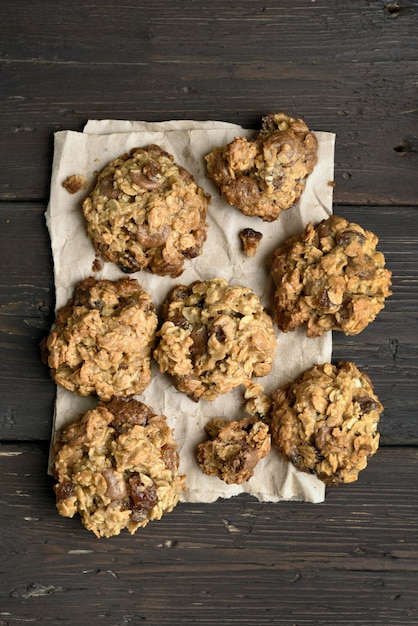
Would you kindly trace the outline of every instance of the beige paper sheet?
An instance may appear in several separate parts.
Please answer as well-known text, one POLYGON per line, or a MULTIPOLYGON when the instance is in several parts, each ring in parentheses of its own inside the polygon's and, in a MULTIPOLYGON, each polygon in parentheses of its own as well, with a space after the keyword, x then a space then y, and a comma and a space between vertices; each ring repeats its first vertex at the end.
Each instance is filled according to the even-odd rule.
MULTIPOLYGON (((334 177, 334 133, 316 132, 319 144, 319 160, 298 205, 283 213, 275 223, 264 223, 261 219, 246 217, 223 201, 216 186, 205 175, 204 156, 216 146, 225 144, 238 135, 249 137, 256 133, 239 126, 222 122, 199 122, 188 120, 151 123, 113 120, 90 120, 83 132, 61 131, 55 134, 50 200, 46 213, 53 254, 57 309, 71 297, 75 282, 91 275, 95 253, 91 242, 86 235, 81 203, 86 191, 71 195, 61 186, 68 175, 83 174, 94 184, 94 174, 112 159, 134 147, 156 143, 174 155, 176 161, 192 173, 198 182, 212 197, 208 217, 209 227, 203 255, 186 263, 185 272, 179 278, 161 277, 144 272, 132 274, 151 295, 157 308, 173 285, 222 276, 233 284, 242 284, 253 288, 268 309, 271 303, 272 285, 269 268, 271 252, 290 235, 301 231, 309 220, 318 221, 332 214, 332 186, 328 184, 334 177), (264 234, 256 257, 248 258, 242 253, 239 233, 243 227, 251 227, 264 234)), ((187 474, 187 488, 180 500, 190 502, 209 502, 247 492, 262 501, 299 500, 319 503, 325 499, 325 489, 323 483, 283 462, 274 450, 258 464, 254 477, 242 485, 228 485, 217 478, 204 475, 197 464, 195 457, 196 444, 205 439, 204 425, 213 415, 233 419, 242 416, 243 392, 241 388, 223 396, 212 402, 202 401, 195 403, 174 388, 167 377, 159 373, 154 363, 152 382, 139 399, 166 416, 173 429, 181 457, 180 471, 187 474)), ((293 333, 285 334, 277 332, 278 346, 274 366, 270 375, 256 381, 263 384, 268 394, 312 365, 330 360, 332 351, 331 332, 319 338, 306 339, 303 329, 293 333)), ((56 430, 96 404, 93 398, 81 398, 59 387, 57 391, 52 439, 56 430)), ((124 275, 115 265, 106 263, 95 277, 116 279, 124 275)))

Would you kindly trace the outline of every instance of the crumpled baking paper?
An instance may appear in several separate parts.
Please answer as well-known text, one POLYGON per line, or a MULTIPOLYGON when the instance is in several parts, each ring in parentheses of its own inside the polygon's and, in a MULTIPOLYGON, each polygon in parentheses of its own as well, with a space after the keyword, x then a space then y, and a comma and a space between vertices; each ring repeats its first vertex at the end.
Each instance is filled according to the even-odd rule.
MULTIPOLYGON (((71 296, 76 282, 94 273, 97 278, 117 279, 124 275, 115 264, 105 263, 100 271, 92 272, 95 253, 92 243, 87 236, 81 205, 88 190, 71 195, 61 185, 69 175, 80 174, 88 178, 91 190, 96 174, 110 161, 134 147, 143 147, 155 142, 175 157, 176 162, 191 172, 197 181, 212 197, 208 213, 208 236, 202 255, 185 263, 185 270, 179 278, 162 277, 142 271, 132 274, 151 295, 158 309, 169 290, 176 284, 189 284, 193 281, 221 277, 232 283, 251 287, 267 309, 271 309, 273 286, 270 274, 270 262, 272 251, 289 236, 302 231, 308 221, 318 222, 332 214, 332 184, 334 173, 334 133, 316 132, 319 145, 318 162, 308 181, 300 203, 281 214, 277 221, 268 224, 257 217, 247 217, 222 199, 215 184, 206 177, 204 156, 217 146, 223 146, 237 136, 253 137, 257 132, 224 122, 187 120, 160 122, 135 122, 120 120, 89 120, 83 132, 63 131, 55 133, 50 199, 46 214, 53 255, 56 296, 56 308, 63 306, 71 296), (242 251, 239 233, 245 226, 264 233, 256 257, 246 257, 242 251)), ((216 477, 209 477, 202 473, 195 456, 197 443, 206 439, 204 425, 214 416, 236 419, 244 416, 244 388, 237 389, 211 402, 202 400, 196 403, 174 388, 167 376, 159 373, 157 364, 153 363, 151 384, 138 398, 158 413, 166 415, 179 448, 180 458, 180 472, 187 475, 187 489, 181 496, 181 502, 211 502, 246 492, 263 501, 295 500, 321 502, 325 497, 325 485, 315 477, 298 471, 292 465, 282 461, 274 449, 257 466, 254 477, 240 485, 228 485, 216 477)), ((277 330, 278 345, 273 369, 269 376, 253 380, 262 384, 267 394, 294 378, 313 365, 330 361, 332 349, 331 331, 318 338, 307 338, 303 328, 285 335, 277 330)), ((57 386, 52 442, 56 431, 96 404, 97 400, 77 396, 57 386)))

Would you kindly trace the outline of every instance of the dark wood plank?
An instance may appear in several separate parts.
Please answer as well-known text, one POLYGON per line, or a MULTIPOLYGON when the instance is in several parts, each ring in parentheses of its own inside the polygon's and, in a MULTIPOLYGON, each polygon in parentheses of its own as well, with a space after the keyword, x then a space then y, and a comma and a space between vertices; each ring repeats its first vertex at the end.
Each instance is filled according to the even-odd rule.
POLYGON ((183 624, 303 625, 364 626, 411 626, 418 622, 418 598, 416 591, 418 568, 418 545, 416 529, 418 451, 413 448, 379 450, 355 484, 328 490, 325 503, 316 505, 289 502, 277 504, 261 503, 247 496, 205 505, 182 504, 160 521, 151 523, 133 536, 124 533, 111 539, 97 539, 82 527, 78 519, 61 518, 56 512, 51 480, 45 475, 47 447, 33 445, 0 446, 0 467, 2 478, 0 485, 0 532, 2 551, 0 598, 0 623, 8 625, 28 620, 35 623, 94 624, 183 624))
POLYGON ((116 626, 221 624, 303 626, 416 626, 418 622, 418 559, 417 514, 418 424, 417 419, 418 143, 416 78, 418 71, 418 0, 283 0, 269 3, 242 0, 238 3, 155 0, 59 2, 1 2, 0 39, 0 225, 0 548, 0 626, 25 623, 116 626), (375 322, 355 338, 334 333, 333 361, 353 360, 368 373, 385 408, 380 427, 381 447, 355 484, 327 490, 326 503, 315 505, 292 502, 269 504, 244 496, 208 505, 179 504, 173 512, 134 534, 99 540, 83 528, 78 519, 64 519, 56 513, 51 478, 46 474, 55 387, 40 359, 39 342, 53 323, 54 301, 53 268, 44 212, 48 197, 54 130, 80 130, 88 118, 163 119, 220 119, 256 129, 264 113, 280 109, 304 118, 313 129, 336 132, 335 212, 377 233, 393 278, 393 295, 375 322))
POLYGON ((300 0, 285 0, 269 4, 247 0, 241 0, 239 8, 233 3, 226 5, 219 0, 204 5, 193 0, 182 0, 181 6, 169 0, 157 0, 153 3, 125 1, 123 8, 114 0, 103 3, 93 0, 78 3, 77 11, 71 6, 64 4, 52 7, 42 0, 34 0, 27 6, 3 1, 4 17, 2 28, 8 47, 1 50, 6 61, 15 58, 46 62, 117 63, 172 60, 186 63, 195 57, 209 59, 209 53, 213 54, 213 62, 224 63, 239 58, 246 64, 265 61, 267 46, 273 58, 281 46, 293 55, 306 52, 313 63, 324 62, 331 56, 349 62, 357 62, 360 56, 377 61, 391 59, 395 62, 416 59, 415 43, 417 31, 411 27, 417 10, 416 0, 393 3, 377 0, 360 4, 352 0, 335 0, 331 4, 323 0, 307 3, 300 0), (144 60, 141 45, 149 49, 144 60), (355 47, 352 37, 353 31, 358 33, 355 47), (88 29, 92 35, 88 38, 83 37, 88 29), (7 27, 13 31, 13 36, 6 32, 7 27), (124 37, 114 38, 120 32, 124 37), (263 41, 266 47, 257 47, 263 41), (277 27, 282 29, 278 38, 277 27))
MULTIPOLYGON (((0 219, 3 226, 0 232, 0 261, 3 272, 0 288, 0 326, 1 334, 0 355, 0 438, 11 440, 49 439, 55 389, 44 366, 40 361, 39 342, 48 331, 53 320, 54 297, 51 254, 44 218, 45 205, 39 204, 0 203, 0 219), (25 252, 23 257, 18 251, 22 245, 25 252)), ((375 232, 380 237, 379 246, 386 256, 387 266, 393 271, 393 294, 376 320, 358 336, 346 338, 334 332, 333 361, 352 360, 370 375, 385 409, 380 426, 383 444, 416 444, 418 440, 418 424, 416 418, 418 408, 417 369, 418 337, 417 325, 418 311, 417 291, 418 271, 418 209, 404 207, 345 207, 336 206, 333 211, 375 232)))
POLYGON ((0 330, 1 334, 0 353, 0 438, 5 439, 47 439, 50 435, 55 389, 44 366, 40 362, 39 343, 44 335, 48 333, 54 317, 54 290, 52 257, 49 238, 44 217, 45 205, 0 203, 0 266, 2 270, 2 278, 0 286, 0 330))
POLYGON ((46 4, 41 0, 28 3, 3 3, 0 23, 2 87, 0 124, 1 158, 0 198, 12 200, 47 199, 54 130, 80 130, 88 118, 118 118, 156 120, 173 118, 221 119, 257 129, 261 116, 270 110, 282 109, 304 118, 312 128, 337 133, 335 202, 353 204, 416 204, 418 196, 418 152, 415 78, 418 71, 418 1, 412 0, 401 2, 343 0, 310 2, 289 0, 267 4, 248 0, 227 5, 219 0, 204 5, 190 0, 180 3, 158 1, 145 3, 126 0, 122 11, 114 0, 104 4, 89 0, 74 8, 62 3, 46 4))

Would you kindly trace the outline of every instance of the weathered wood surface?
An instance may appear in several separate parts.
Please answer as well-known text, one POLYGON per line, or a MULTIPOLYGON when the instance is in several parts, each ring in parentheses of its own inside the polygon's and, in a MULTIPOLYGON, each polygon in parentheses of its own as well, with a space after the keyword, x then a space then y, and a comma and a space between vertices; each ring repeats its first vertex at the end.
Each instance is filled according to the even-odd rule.
POLYGON ((401 457, 393 448, 383 448, 355 484, 329 490, 326 503, 314 505, 296 503, 262 504, 247 495, 210 505, 178 505, 172 513, 133 536, 126 534, 107 540, 98 540, 82 529, 77 519, 63 519, 56 514, 49 481, 44 477, 47 455, 46 447, 32 444, 0 446, 2 521, 2 583, 0 587, 0 624, 37 623, 140 625, 204 624, 281 625, 401 626, 418 623, 418 556, 416 471, 418 456, 417 448, 403 448, 401 457))
POLYGON ((53 131, 63 129, 79 130, 89 117, 157 120, 170 118, 219 119, 257 128, 262 115, 271 110, 281 109, 304 117, 312 129, 336 132, 336 203, 416 205, 417 191, 418 140, 416 134, 418 54, 418 1, 389 2, 385 0, 287 0, 267 3, 251 0, 227 3, 217 0, 206 3, 193 0, 141 2, 105 2, 50 3, 40 0, 2 1, 0 64, 4 94, 0 124, 1 161, 0 198, 8 199, 38 200, 47 198, 53 131))
POLYGON ((25 622, 110 625, 221 624, 304 626, 408 626, 418 624, 417 472, 418 468, 418 114, 418 0, 300 0, 220 2, 181 1, 65 2, 2 0, 0 24, 0 268, 0 538, 3 559, 0 569, 0 626, 25 622), (54 306, 52 262, 44 216, 49 193, 53 132, 62 129, 81 130, 88 118, 227 120, 256 129, 266 111, 279 109, 304 117, 313 129, 336 132, 334 211, 376 232, 393 277, 393 294, 376 321, 358 336, 349 338, 334 334, 333 361, 351 359, 368 372, 385 407, 381 422, 382 446, 356 484, 328 490, 325 504, 261 504, 245 496, 208 505, 179 505, 174 512, 131 537, 125 534, 110 540, 96 540, 77 521, 58 517, 46 466, 55 388, 39 358, 38 343, 52 323, 54 306))

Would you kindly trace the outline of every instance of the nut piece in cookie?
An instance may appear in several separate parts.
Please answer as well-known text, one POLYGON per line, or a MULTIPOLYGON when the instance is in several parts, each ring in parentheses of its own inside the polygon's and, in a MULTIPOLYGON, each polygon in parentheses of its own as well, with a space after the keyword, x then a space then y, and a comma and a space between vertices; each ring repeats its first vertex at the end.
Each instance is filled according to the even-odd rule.
POLYGON ((391 273, 385 266, 385 256, 376 249, 378 237, 355 223, 350 223, 342 217, 333 215, 314 226, 310 222, 301 234, 291 237, 274 252, 272 260, 272 274, 275 285, 274 304, 274 316, 279 329, 284 332, 292 331, 306 322, 306 333, 308 337, 320 336, 327 330, 341 331, 347 335, 357 335, 372 321, 384 306, 386 297, 390 296, 391 273))
POLYGON ((171 290, 164 303, 162 312, 163 324, 157 334, 159 341, 153 355, 159 364, 160 371, 169 373, 177 389, 187 394, 196 402, 200 399, 211 400, 241 385, 248 385, 253 377, 263 377, 271 371, 276 344, 276 336, 271 318, 265 311, 258 297, 250 288, 230 285, 222 277, 210 280, 193 282, 190 286, 180 285, 171 290))
POLYGON ((272 405, 270 429, 273 443, 281 455, 302 471, 315 474, 326 484, 332 486, 356 481, 360 471, 366 467, 368 460, 378 449, 379 441, 378 424, 383 407, 375 394, 369 377, 350 362, 340 362, 337 367, 329 363, 315 366, 308 370, 297 380, 276 391, 272 397, 272 405))
POLYGON ((86 412, 60 432, 56 441, 54 468, 56 504, 60 516, 71 517, 78 512, 84 526, 98 537, 108 537, 119 534, 125 528, 132 534, 152 520, 157 520, 176 506, 186 478, 178 473, 179 457, 172 433, 164 415, 155 415, 148 406, 132 398, 118 398, 106 403, 99 403, 96 409, 86 412))
POLYGON ((266 456, 269 452, 271 447, 271 438, 269 432, 268 425, 256 417, 245 417, 239 420, 229 422, 219 418, 214 418, 206 425, 205 429, 210 438, 198 445, 197 458, 203 472, 210 476, 217 476, 228 484, 239 484, 250 479, 254 474, 254 470, 259 460, 266 456))
POLYGON ((151 380, 151 351, 154 346, 158 320, 150 295, 134 279, 124 278, 116 281, 98 280, 90 277, 76 284, 73 296, 68 303, 57 311, 56 321, 43 346, 44 360, 49 366, 51 375, 56 383, 81 396, 96 394, 101 400, 108 400, 113 396, 124 396, 142 393, 151 380))
POLYGON ((262 121, 262 129, 254 140, 238 137, 224 147, 217 148, 206 156, 207 174, 219 187, 222 195, 227 202, 249 216, 257 216, 268 222, 276 220, 282 211, 292 207, 299 199, 304 189, 306 177, 312 172, 317 160, 317 140, 303 120, 293 118, 281 112, 267 114, 262 121))
POLYGON ((83 203, 83 210, 87 225, 87 232, 96 250, 104 260, 118 264, 124 272, 131 273, 144 269, 152 273, 177 277, 183 272, 185 259, 195 258, 202 253, 207 231, 206 215, 210 197, 196 183, 192 175, 175 162, 172 156, 155 144, 144 148, 136 148, 114 160, 99 173, 95 187, 83 203))
POLYGON ((263 236, 261 232, 256 231, 251 228, 244 228, 240 233, 240 238, 242 243, 242 247, 245 254, 249 257, 254 257, 259 247, 261 240, 263 236))

